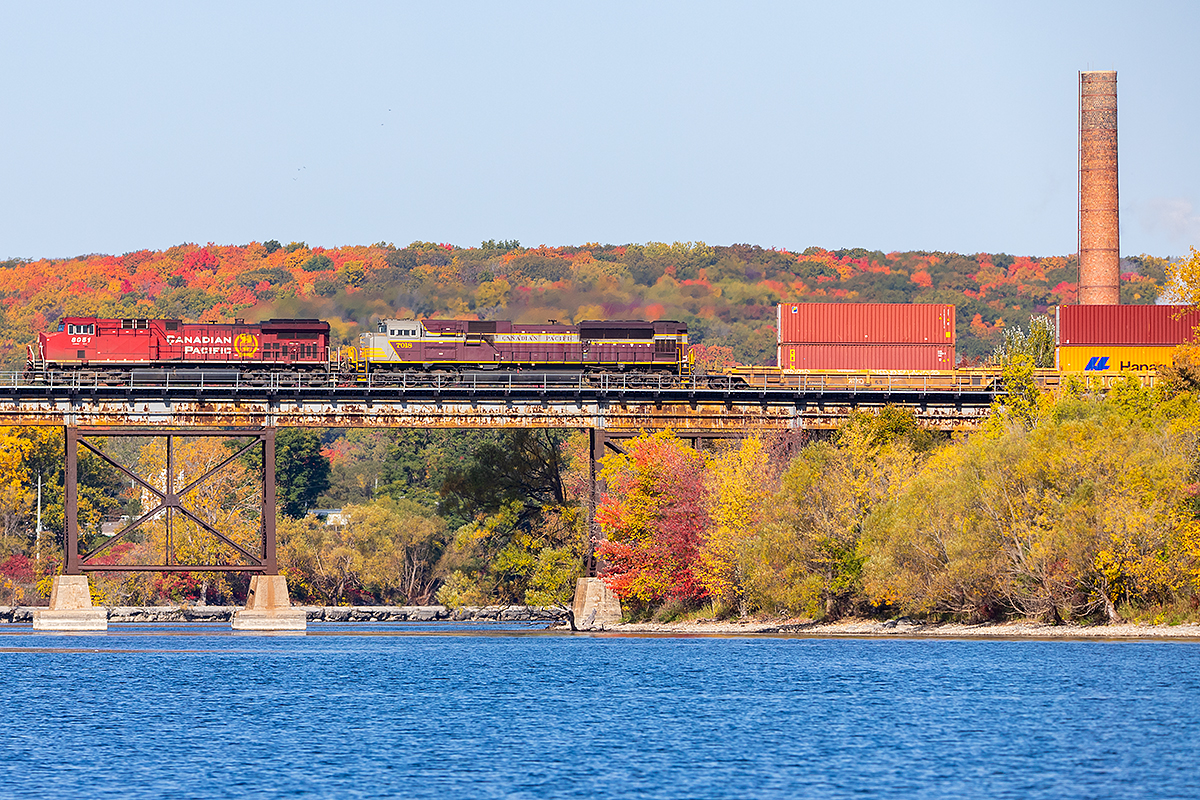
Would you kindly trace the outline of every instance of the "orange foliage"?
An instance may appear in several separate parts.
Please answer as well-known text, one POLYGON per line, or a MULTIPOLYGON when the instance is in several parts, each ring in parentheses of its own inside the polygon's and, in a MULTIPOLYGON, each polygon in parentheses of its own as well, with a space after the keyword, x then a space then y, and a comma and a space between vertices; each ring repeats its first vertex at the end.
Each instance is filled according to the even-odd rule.
POLYGON ((982 315, 978 313, 974 315, 970 325, 973 333, 980 338, 986 340, 990 340, 1000 328, 1004 326, 1003 319, 998 319, 991 325, 983 321, 982 315))
POLYGON ((718 345, 709 346, 701 344, 689 346, 689 354, 694 357, 694 369, 699 372, 718 372, 739 365, 731 347, 718 345))
POLYGON ((597 508, 596 517, 609 536, 597 547, 597 554, 609 564, 602 576, 620 598, 648 605, 670 599, 694 602, 705 596, 705 589, 696 576, 704 532, 710 521, 704 505, 704 456, 673 436, 669 430, 634 439, 625 446, 627 452, 604 457, 602 474, 609 488, 597 508))

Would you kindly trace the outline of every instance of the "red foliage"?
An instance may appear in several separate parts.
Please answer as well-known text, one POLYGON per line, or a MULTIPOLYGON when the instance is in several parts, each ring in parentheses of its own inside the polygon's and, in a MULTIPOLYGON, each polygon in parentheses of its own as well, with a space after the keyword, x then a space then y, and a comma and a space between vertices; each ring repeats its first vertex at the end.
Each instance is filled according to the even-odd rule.
POLYGON ((658 434, 630 441, 625 455, 607 457, 604 473, 609 489, 597 507, 597 518, 610 537, 598 547, 597 554, 609 564, 602 576, 620 598, 651 604, 672 599, 695 603, 707 594, 695 575, 703 533, 710 521, 704 507, 704 456, 669 434, 658 434))
POLYGON ((697 371, 716 372, 739 365, 731 347, 718 345, 698 345, 689 346, 689 353, 694 356, 694 367, 697 371))
POLYGON ((974 335, 986 341, 990 341, 994 335, 1003 325, 1003 320, 997 319, 994 323, 990 325, 983 320, 981 314, 977 313, 974 316, 970 324, 971 329, 974 335))
POLYGON ((29 557, 23 554, 16 554, 10 556, 0 564, 0 574, 16 583, 31 583, 34 578, 33 562, 29 557))
POLYGON ((220 262, 216 255, 212 253, 209 249, 201 249, 187 254, 184 259, 183 263, 184 269, 195 271, 199 270, 214 271, 220 266, 220 262))
POLYGON ((1066 282, 1061 282, 1051 290, 1051 296, 1057 296, 1060 303, 1067 304, 1072 304, 1077 302, 1078 287, 1076 283, 1066 282))

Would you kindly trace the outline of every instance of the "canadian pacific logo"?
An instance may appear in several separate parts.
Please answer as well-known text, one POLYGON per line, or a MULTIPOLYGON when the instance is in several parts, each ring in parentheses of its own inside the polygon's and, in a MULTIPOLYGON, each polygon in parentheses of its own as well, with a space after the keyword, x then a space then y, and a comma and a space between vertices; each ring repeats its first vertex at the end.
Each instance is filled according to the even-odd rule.
POLYGON ((257 351, 259 346, 258 337, 250 333, 242 333, 233 339, 233 351, 237 356, 246 358, 254 356, 257 351))
POLYGON ((1109 369, 1108 362, 1110 357, 1106 356, 1092 356, 1085 367, 1085 371, 1105 371, 1109 369))

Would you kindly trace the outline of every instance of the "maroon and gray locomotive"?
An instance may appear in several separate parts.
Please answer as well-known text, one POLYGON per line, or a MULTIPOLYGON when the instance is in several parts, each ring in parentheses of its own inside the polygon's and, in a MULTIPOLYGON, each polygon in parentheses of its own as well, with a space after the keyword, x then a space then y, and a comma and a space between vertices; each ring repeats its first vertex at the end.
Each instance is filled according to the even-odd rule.
POLYGON ((358 371, 423 368, 522 369, 645 370, 679 374, 687 368, 687 327, 678 321, 583 321, 574 326, 552 322, 545 324, 521 324, 508 321, 496 321, 385 319, 379 322, 375 332, 360 334, 357 347, 349 349, 350 364, 358 371))

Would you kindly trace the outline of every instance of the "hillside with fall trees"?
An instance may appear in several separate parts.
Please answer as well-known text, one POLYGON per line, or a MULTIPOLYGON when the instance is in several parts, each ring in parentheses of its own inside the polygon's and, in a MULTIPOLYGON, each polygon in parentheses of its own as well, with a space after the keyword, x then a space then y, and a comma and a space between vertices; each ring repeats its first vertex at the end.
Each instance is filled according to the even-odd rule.
MULTIPOLYGON (((665 432, 632 441, 601 464, 608 489, 597 510, 607 577, 631 616, 667 619, 686 614, 908 615, 975 620, 1007 618, 1176 620, 1195 617, 1200 603, 1200 368, 1186 367, 1153 388, 1131 380, 1102 393, 1074 383, 1050 397, 1031 380, 1033 356, 1006 351, 1011 392, 980 434, 954 439, 918 428, 912 414, 896 408, 856 415, 833 435, 812 438, 801 432, 700 452, 665 432)), ((271 241, 240 246, 184 245, 163 251, 36 261, 12 260, 0 264, 0 355, 9 369, 23 366, 25 343, 66 315, 181 318, 202 321, 298 316, 327 319, 343 344, 379 318, 408 316, 571 321, 593 318, 674 318, 688 322, 691 340, 748 365, 772 363, 776 301, 938 302, 958 306, 959 355, 978 360, 1048 307, 1075 299, 1073 258, 809 249, 798 253, 746 245, 662 244, 523 248, 515 242, 486 242, 474 249, 427 243, 325 249, 271 241)), ((330 430, 281 430, 278 455, 280 560, 294 599, 312 603, 566 604, 587 552, 587 439, 569 431, 330 430), (340 508, 340 526, 307 513, 312 508, 340 508)), ((63 534, 62 430, 57 428, 7 428, 0 438, 0 603, 44 602, 50 576, 60 569, 63 534), (40 490, 45 534, 34 532, 40 490)), ((244 601, 246 582, 235 574, 95 574, 96 598, 110 604, 244 601)), ((143 500, 101 459, 85 454, 80 461, 80 526, 87 544, 103 542, 102 522, 137 517, 143 500)), ((200 511, 250 541, 258 523, 253 464, 237 464, 200 511)), ((1123 260, 1122 300, 1153 303, 1166 282, 1166 260, 1145 256, 1123 260)), ((226 457, 226 444, 190 441, 178 456, 199 474, 226 457)), ((220 551, 201 529, 179 529, 186 556, 220 551)), ((154 550, 152 530, 114 547, 114 560, 154 550)), ((153 471, 160 455, 148 447, 113 456, 153 471)))
MULTIPOLYGON (((387 243, 331 248, 273 241, 243 245, 185 244, 159 251, 0 262, 0 365, 9 370, 23 366, 25 345, 66 315, 117 317, 165 317, 217 322, 240 318, 313 317, 330 321, 336 339, 346 345, 378 317, 451 317, 542 322, 549 320, 668 318, 687 322, 692 343, 731 348, 733 361, 769 366, 774 360, 776 302, 954 303, 957 307, 958 354, 970 362, 992 352, 1003 326, 1026 325, 1031 315, 1076 299, 1077 264, 1074 257, 875 251, 810 247, 800 253, 745 244, 718 246, 696 243, 521 247, 516 241, 488 241, 475 248, 417 241, 403 248, 387 243)), ((1154 303, 1164 285, 1166 260, 1142 255, 1122 261, 1121 302, 1154 303)))

